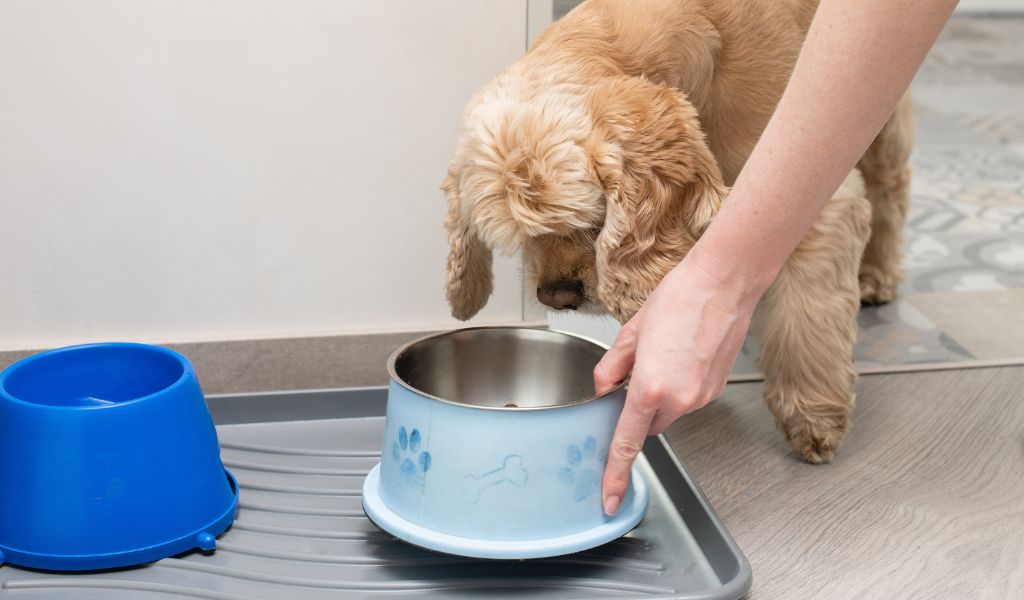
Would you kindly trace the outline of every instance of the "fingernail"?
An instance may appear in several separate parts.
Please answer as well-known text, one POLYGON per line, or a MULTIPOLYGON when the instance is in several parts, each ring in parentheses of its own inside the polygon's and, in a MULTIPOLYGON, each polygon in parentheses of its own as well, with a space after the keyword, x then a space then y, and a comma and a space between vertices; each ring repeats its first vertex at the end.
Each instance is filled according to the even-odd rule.
POLYGON ((604 503, 604 511, 608 516, 612 516, 616 513, 619 506, 620 500, 620 496, 615 495, 607 497, 604 503))

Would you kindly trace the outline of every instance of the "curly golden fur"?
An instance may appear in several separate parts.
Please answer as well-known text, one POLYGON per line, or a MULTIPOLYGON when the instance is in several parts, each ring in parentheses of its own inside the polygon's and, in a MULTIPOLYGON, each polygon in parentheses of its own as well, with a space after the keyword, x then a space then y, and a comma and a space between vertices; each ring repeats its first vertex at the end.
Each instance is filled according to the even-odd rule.
MULTIPOLYGON (((779 100, 816 6, 815 0, 588 0, 546 31, 525 56, 480 91, 465 107, 459 141, 442 187, 448 199, 447 229, 450 243, 447 295, 454 316, 467 320, 483 307, 492 291, 491 251, 522 252, 528 278, 538 286, 538 297, 550 305, 611 314, 625 323, 662 279, 687 254, 715 214, 779 100)), ((827 462, 847 431, 854 402, 852 355, 859 302, 890 301, 899 280, 899 234, 906 212, 911 134, 909 101, 907 97, 818 218, 759 305, 752 327, 763 349, 759 364, 766 374, 765 399, 787 439, 808 462, 827 462)))

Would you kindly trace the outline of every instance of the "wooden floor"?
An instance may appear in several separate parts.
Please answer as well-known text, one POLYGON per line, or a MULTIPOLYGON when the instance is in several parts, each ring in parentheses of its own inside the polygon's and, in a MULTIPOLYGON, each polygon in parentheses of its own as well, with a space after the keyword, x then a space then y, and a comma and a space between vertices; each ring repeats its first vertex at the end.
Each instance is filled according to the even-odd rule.
POLYGON ((863 376, 859 383, 854 427, 832 465, 815 466, 800 462, 785 443, 760 399, 761 383, 731 384, 722 397, 698 413, 681 419, 667 435, 750 561, 755 576, 750 599, 1024 599, 1024 367, 1001 368, 863 376))

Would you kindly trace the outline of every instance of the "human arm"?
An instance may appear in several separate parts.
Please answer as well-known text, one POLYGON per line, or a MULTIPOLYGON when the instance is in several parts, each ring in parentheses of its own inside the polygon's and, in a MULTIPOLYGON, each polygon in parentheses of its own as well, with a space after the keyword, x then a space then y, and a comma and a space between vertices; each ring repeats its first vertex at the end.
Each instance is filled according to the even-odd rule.
POLYGON ((956 5, 954 0, 889 1, 885 0, 821 1, 785 93, 715 220, 683 261, 668 274, 622 331, 595 371, 595 386, 604 390, 633 371, 626 402, 613 438, 603 484, 605 512, 614 514, 628 483, 630 469, 647 435, 663 432, 677 417, 704 406, 721 392, 746 334, 755 306, 825 205, 888 118, 956 5))

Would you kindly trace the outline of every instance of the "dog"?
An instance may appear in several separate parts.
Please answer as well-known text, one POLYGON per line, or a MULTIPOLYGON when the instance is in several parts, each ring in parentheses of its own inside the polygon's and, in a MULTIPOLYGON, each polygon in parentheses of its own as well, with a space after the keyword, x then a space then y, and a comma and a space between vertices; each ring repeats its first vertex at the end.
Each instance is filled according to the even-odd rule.
MULTIPOLYGON (((781 97, 816 7, 816 0, 587 0, 546 30, 520 59, 479 91, 465 106, 458 143, 442 186, 447 199, 447 297, 454 316, 465 321, 481 309, 492 292, 491 251, 522 252, 526 276, 536 287, 538 300, 549 307, 610 314, 625 324, 667 273, 681 261, 716 214, 781 97)), ((909 156, 913 141, 910 99, 906 95, 857 165, 831 199, 759 303, 751 326, 762 350, 757 364, 766 377, 765 399, 781 431, 804 460, 813 463, 828 462, 850 426, 856 377, 852 357, 860 304, 892 301, 900 278, 900 234, 908 206, 909 156)))

